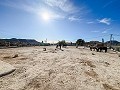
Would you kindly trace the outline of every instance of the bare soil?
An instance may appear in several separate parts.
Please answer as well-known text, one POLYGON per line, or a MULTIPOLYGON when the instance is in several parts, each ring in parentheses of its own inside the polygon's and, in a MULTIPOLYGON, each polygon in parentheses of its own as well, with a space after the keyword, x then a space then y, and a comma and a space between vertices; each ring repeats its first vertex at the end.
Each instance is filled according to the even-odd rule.
POLYGON ((106 53, 102 52, 90 51, 90 50, 86 48, 84 49, 81 47, 78 49, 74 47, 61 48, 63 50, 55 49, 55 46, 47 46, 45 47, 26 47, 18 48, 0 49, 0 60, 1 60, 10 64, 14 66, 16 69, 14 72, 8 75, 1 77, 0 78, 0 90, 120 90, 120 57, 116 54, 118 53, 112 53, 112 51, 110 51, 106 53), (43 49, 46 48, 46 50, 43 49))

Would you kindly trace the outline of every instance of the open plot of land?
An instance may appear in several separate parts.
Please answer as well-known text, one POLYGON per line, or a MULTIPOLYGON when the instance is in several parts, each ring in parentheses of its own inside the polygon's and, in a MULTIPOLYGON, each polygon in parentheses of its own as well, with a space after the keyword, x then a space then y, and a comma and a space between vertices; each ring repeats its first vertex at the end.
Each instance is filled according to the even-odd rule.
POLYGON ((90 51, 89 49, 85 49, 81 48, 77 49, 75 47, 71 47, 63 48, 63 50, 56 49, 56 51, 54 46, 50 46, 46 47, 26 47, 18 48, 0 49, 0 60, 8 63, 14 66, 16 69, 14 72, 8 75, 1 77, 0 78, 0 90, 120 90, 120 57, 115 53, 107 52, 109 53, 90 51), (43 48, 47 48, 47 50, 43 52, 43 48))

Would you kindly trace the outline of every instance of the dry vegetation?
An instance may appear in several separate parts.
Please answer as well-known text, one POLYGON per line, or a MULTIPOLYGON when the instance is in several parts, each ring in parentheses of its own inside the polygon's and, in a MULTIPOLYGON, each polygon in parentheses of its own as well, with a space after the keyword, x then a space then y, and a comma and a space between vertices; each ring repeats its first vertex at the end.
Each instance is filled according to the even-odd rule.
POLYGON ((120 57, 115 53, 111 53, 111 51, 107 52, 109 53, 90 51, 89 49, 85 49, 81 48, 77 49, 75 47, 71 47, 63 48, 63 50, 55 49, 55 47, 25 47, 21 48, 17 48, 1 49, 0 52, 0 60, 9 63, 15 67, 16 69, 14 72, 8 75, 1 77, 0 78, 0 90, 120 90, 120 76, 119 78, 120 72, 120 57), (46 50, 43 49, 46 48, 46 50))

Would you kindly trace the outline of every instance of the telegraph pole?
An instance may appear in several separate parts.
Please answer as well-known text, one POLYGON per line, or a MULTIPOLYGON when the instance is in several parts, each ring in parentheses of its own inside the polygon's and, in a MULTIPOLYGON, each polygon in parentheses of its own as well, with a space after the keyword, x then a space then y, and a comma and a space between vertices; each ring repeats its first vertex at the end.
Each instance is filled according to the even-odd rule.
POLYGON ((113 34, 110 34, 110 47, 111 49, 112 42, 112 38, 113 34))

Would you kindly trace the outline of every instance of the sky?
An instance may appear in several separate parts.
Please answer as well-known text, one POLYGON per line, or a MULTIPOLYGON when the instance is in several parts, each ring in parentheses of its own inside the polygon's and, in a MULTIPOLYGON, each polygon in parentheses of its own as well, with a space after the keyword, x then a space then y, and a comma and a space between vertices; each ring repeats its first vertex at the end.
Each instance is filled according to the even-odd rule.
POLYGON ((35 39, 39 41, 43 41, 47 39, 48 42, 55 42, 59 40, 63 40, 75 42, 78 39, 83 39, 86 41, 98 40, 101 41, 103 37, 103 39, 107 42, 110 38, 110 34, 114 34, 112 39, 120 41, 120 0, 0 0, 0 38, 18 38, 35 39))

